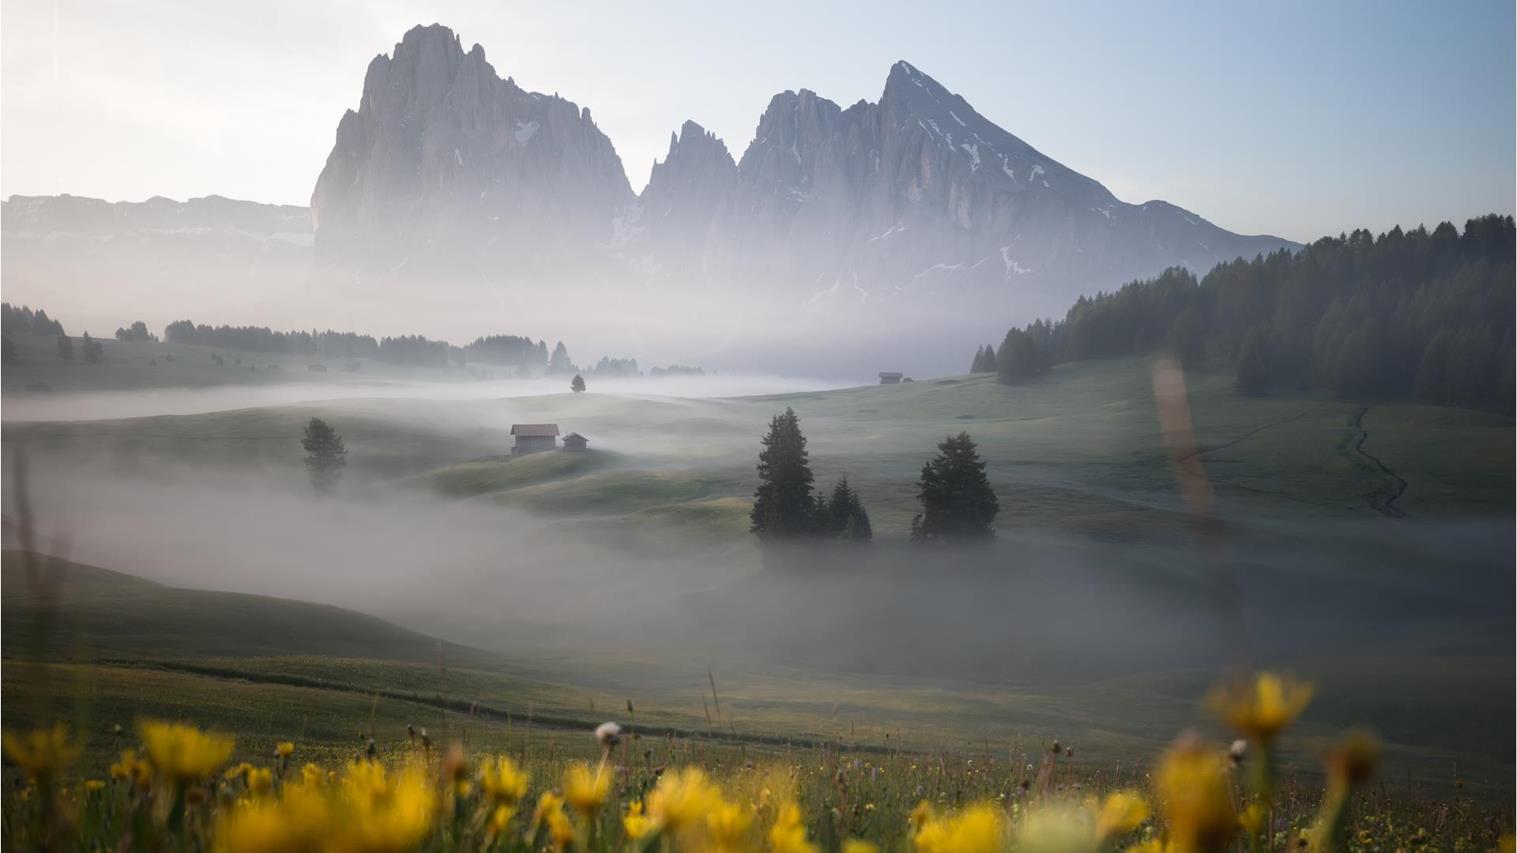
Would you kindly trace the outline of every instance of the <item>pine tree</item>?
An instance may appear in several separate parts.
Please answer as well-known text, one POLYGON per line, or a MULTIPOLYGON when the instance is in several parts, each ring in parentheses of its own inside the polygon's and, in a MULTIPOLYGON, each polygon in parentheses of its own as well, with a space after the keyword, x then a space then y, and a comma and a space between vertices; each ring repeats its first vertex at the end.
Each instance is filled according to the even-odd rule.
POLYGON ((548 361, 547 372, 551 374, 563 374, 573 372, 574 367, 563 341, 558 341, 548 361))
POLYGON ((570 385, 571 389, 574 393, 583 393, 586 389, 586 385, 582 375, 576 374, 573 378, 570 385))
POLYGON ((845 475, 834 487, 830 499, 826 501, 821 513, 825 521, 829 535, 840 541, 849 542, 868 542, 872 537, 872 529, 867 512, 857 494, 849 485, 845 475))
POLYGON ((96 364, 102 360, 103 356, 103 345, 91 337, 87 331, 82 336, 81 348, 83 358, 87 363, 96 364))
POLYGON ((757 469, 760 479, 750 517, 750 531, 762 541, 798 538, 816 532, 818 526, 817 505, 813 497, 813 475, 810 469, 805 437, 801 433, 797 417, 792 408, 776 415, 771 420, 768 433, 764 436, 757 469))
POLYGON ((913 519, 911 537, 915 543, 964 543, 992 539, 995 534, 991 526, 999 511, 999 502, 985 474, 986 464, 979 458, 975 444, 966 431, 956 436, 950 436, 938 445, 939 454, 924 466, 918 486, 922 512, 913 519))
POLYGON ((319 418, 312 418, 305 429, 302 445, 306 452, 305 463, 311 477, 313 486, 318 493, 325 493, 335 487, 345 463, 346 451, 342 440, 332 427, 319 418))
POLYGON ((75 357, 71 339, 67 335, 59 334, 57 337, 57 358, 65 360, 71 360, 75 357))
POLYGON ((16 346, 8 335, 4 335, 0 340, 0 352, 4 352, 0 357, 4 364, 12 364, 17 362, 18 358, 16 346))

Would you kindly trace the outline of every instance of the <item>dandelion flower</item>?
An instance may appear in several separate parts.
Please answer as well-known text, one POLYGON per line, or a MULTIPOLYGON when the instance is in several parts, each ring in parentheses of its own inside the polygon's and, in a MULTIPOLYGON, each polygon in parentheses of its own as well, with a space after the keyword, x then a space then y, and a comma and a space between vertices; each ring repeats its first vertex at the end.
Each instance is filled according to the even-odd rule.
POLYGON ((273 785, 273 774, 270 768, 251 768, 247 774, 247 786, 250 793, 257 797, 266 795, 272 791, 273 785))
POLYGON ((276 744, 274 752, 275 757, 282 759, 288 759, 293 753, 295 746, 293 742, 285 741, 281 741, 276 744))
POLYGON ((533 816, 532 823, 534 830, 546 820, 550 813, 562 810, 563 801, 560 796, 551 791, 540 794, 533 816))
POLYGON ((98 792, 104 789, 105 785, 104 781, 97 779, 90 779, 84 782, 84 790, 91 793, 98 792))
POLYGON ((408 766, 390 774, 383 765, 371 762, 351 762, 340 780, 338 798, 348 811, 345 822, 345 843, 335 846, 374 852, 412 850, 430 834, 435 818, 438 799, 436 790, 420 767, 408 766))
POLYGON ((501 756, 485 760, 480 768, 479 782, 483 793, 497 806, 515 807, 526 795, 530 779, 529 775, 521 769, 507 756, 501 756))
POLYGON ((151 766, 145 761, 139 759, 135 750, 129 749, 121 752, 119 761, 112 763, 109 768, 109 774, 114 779, 126 780, 143 789, 147 788, 151 780, 151 766))
POLYGON ((301 785, 293 785, 286 788, 278 800, 249 801, 243 805, 219 813, 215 827, 213 853, 284 853, 288 851, 319 851, 331 848, 347 842, 343 832, 349 822, 337 821, 327 798, 317 790, 301 785))
POLYGON ((842 853, 880 853, 880 848, 872 842, 853 838, 849 838, 844 841, 842 847, 842 853))
POLYGON ((933 817, 926 820, 914 836, 915 848, 922 853, 997 853, 1002 849, 1007 832, 1006 820, 1002 812, 992 805, 982 804, 971 807, 956 815, 941 818, 933 817))
POLYGON ((1111 793, 1103 801, 1096 822, 1096 835, 1098 842, 1103 844, 1112 839, 1120 837, 1132 832, 1149 817, 1149 807, 1142 795, 1134 791, 1125 790, 1111 793))
POLYGON ((574 833, 572 824, 560 808, 547 814, 547 822, 549 835, 555 846, 559 851, 568 848, 574 842, 574 833))
POLYGON ((68 727, 62 723, 57 723, 50 728, 33 730, 20 734, 6 731, 1 738, 5 754, 20 767, 29 778, 41 780, 51 778, 71 764, 80 754, 80 748, 72 742, 68 727))
POLYGON ((1223 755, 1195 738, 1183 738, 1165 754, 1155 774, 1155 781, 1170 825, 1173 845, 1183 851, 1206 851, 1223 849, 1236 826, 1230 781, 1223 755))
POLYGON ((301 783, 307 786, 318 787, 328 778, 325 772, 318 764, 312 763, 306 763, 301 768, 301 783))
POLYGON ((489 830, 492 835, 497 835, 504 831, 517 810, 512 806, 502 805, 496 807, 492 810, 489 825, 489 830))
POLYGON ((621 728, 617 723, 608 721, 597 726, 594 732, 596 740, 604 749, 609 749, 619 744, 621 737, 621 728))
POLYGON ((720 794, 709 782, 704 772, 700 768, 688 767, 674 773, 664 775, 649 798, 648 804, 650 816, 661 826, 672 832, 677 832, 698 820, 720 801, 720 794))
POLYGON ((139 723, 139 733, 154 768, 168 778, 178 783, 201 781, 213 773, 231 757, 235 741, 233 737, 205 732, 185 724, 145 720, 139 723))
POLYGON ((1310 702, 1314 689, 1311 685, 1272 673, 1262 671, 1250 682, 1238 685, 1220 687, 1211 693, 1207 701, 1212 710, 1240 733, 1252 740, 1267 743, 1293 722, 1310 702))
POLYGON ((770 848, 773 853, 818 853, 820 848, 807 840, 805 826, 800 809, 794 802, 785 802, 780 807, 774 824, 769 833, 770 848))
POLYGON ((753 821, 753 813, 749 809, 734 803, 720 802, 706 816, 707 827, 713 849, 719 851, 736 851, 744 848, 743 841, 753 821))
POLYGON ((653 820, 644 814, 644 805, 642 801, 634 801, 629 805, 625 814, 622 819, 622 824, 628 838, 633 841, 638 841, 652 833, 656 828, 653 820))
POLYGON ((602 806, 610 790, 611 774, 603 772, 592 771, 586 764, 576 763, 569 766, 566 772, 563 784, 565 800, 575 811, 588 818, 594 816, 602 806))

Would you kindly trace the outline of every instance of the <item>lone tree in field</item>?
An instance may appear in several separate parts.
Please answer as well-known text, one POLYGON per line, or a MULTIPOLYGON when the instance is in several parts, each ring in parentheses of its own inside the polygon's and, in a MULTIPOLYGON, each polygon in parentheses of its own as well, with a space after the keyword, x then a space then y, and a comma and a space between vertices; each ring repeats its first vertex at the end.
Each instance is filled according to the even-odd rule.
POLYGON ((828 533, 838 541, 862 543, 872 540, 872 529, 867 512, 858 495, 849 485, 845 475, 836 484, 829 499, 819 503, 820 516, 826 524, 828 533))
POLYGON ((576 374, 573 378, 570 385, 571 389, 574 393, 583 393, 586 389, 586 385, 582 375, 576 374))
POLYGON ((789 409, 772 417, 768 432, 763 438, 757 469, 760 479, 750 517, 750 531, 762 541, 796 538, 813 533, 817 528, 817 503, 813 496, 813 476, 809 464, 806 442, 793 409, 789 409))
POLYGON ((302 445, 306 452, 305 463, 310 473, 313 485, 318 493, 325 493, 335 487, 345 463, 346 452, 342 439, 329 425, 319 418, 312 418, 305 429, 302 445))
POLYGON ((911 537, 914 543, 962 543, 990 540, 995 535, 991 525, 999 511, 999 502, 985 474, 985 463, 979 458, 975 444, 966 431, 950 437, 938 445, 939 454, 924 466, 919 484, 922 512, 913 519, 911 537))

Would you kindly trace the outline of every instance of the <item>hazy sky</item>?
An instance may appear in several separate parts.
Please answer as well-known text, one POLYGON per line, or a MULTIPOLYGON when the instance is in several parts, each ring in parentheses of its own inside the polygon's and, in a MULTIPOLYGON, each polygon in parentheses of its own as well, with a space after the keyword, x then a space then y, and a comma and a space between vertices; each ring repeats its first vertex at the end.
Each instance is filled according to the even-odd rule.
POLYGON ((891 62, 905 58, 965 98, 990 119, 1067 165, 1102 181, 1124 200, 1169 199, 1235 231, 1271 233, 1302 240, 1359 226, 1375 228, 1514 210, 1514 15, 1511 0, 1445 3, 1299 2, 1220 4, 1209 2, 1082 3, 764 2, 436 2, 344 0, 187 1, 7 0, 0 11, 0 195, 70 193, 118 200, 219 194, 262 201, 306 204, 344 109, 357 106, 365 65, 416 23, 442 22, 461 34, 465 48, 478 41, 501 75, 588 106, 619 151, 635 190, 667 148, 669 133, 688 117, 716 132, 739 157, 771 95, 806 86, 844 105, 878 97, 891 62))

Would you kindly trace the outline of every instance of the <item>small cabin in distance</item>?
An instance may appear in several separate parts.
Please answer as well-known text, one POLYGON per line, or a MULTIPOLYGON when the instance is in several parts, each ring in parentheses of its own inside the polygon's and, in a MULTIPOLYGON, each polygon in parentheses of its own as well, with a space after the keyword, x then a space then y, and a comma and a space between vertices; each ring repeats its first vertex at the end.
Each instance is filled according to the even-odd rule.
POLYGON ((903 373, 897 372, 881 372, 878 374, 881 385, 898 384, 902 381, 903 373))
POLYGON ((511 433, 515 438, 515 443, 512 449, 512 456, 518 456, 557 449, 558 424, 512 424, 511 433))
POLYGON ((588 439, 576 432, 563 436, 563 450, 569 452, 586 452, 588 449, 588 439))

